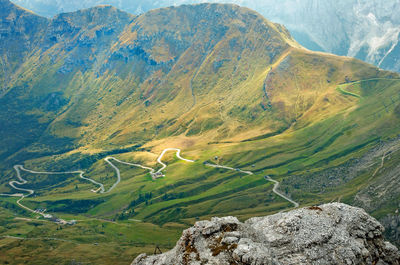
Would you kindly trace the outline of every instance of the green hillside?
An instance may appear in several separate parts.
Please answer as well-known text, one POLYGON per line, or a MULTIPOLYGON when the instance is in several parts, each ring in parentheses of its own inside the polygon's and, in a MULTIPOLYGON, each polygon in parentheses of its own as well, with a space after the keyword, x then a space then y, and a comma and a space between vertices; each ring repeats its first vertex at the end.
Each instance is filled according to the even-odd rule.
POLYGON ((15 164, 36 172, 21 171, 21 177, 28 182, 18 186, 35 191, 20 202, 30 209, 46 209, 46 213, 67 220, 77 220, 76 226, 60 225, 20 206, 17 197, 0 196, 0 262, 36 264, 83 262, 103 264, 128 264, 138 252, 152 252, 157 244, 164 250, 171 248, 183 229, 198 220, 218 216, 234 215, 241 219, 274 213, 294 206, 286 196, 303 206, 338 200, 363 207, 387 225, 389 238, 399 245, 395 210, 399 208, 398 174, 400 115, 400 76, 354 59, 309 51, 297 44, 283 26, 272 23, 253 11, 233 5, 203 4, 157 9, 139 16, 133 16, 108 6, 61 14, 50 20, 42 18, 2 0, 1 9, 1 58, 8 58, 8 70, 0 76, 4 85, 0 97, 0 194, 21 193, 8 183, 16 178, 15 164), (157 178, 147 169, 136 165, 160 169, 162 165, 156 160, 165 148, 180 148, 185 162, 169 150, 161 160, 168 165, 162 172, 166 177, 157 178), (4 30, 9 21, 24 21, 15 24, 35 25, 4 30), (280 183, 279 190, 284 197, 273 191, 274 184, 267 176, 280 183), (216 168, 208 164, 216 164, 231 168, 216 168), (121 161, 107 160, 111 156, 121 161))

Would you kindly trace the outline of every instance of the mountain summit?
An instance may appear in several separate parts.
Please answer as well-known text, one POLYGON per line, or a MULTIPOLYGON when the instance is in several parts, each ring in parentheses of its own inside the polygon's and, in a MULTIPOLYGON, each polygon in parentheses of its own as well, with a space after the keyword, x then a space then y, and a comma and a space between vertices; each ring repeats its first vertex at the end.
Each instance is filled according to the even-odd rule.
MULTIPOLYGON (((181 135, 191 136, 200 135, 216 140, 232 138, 237 135, 239 140, 258 136, 264 132, 274 132, 290 126, 293 122, 321 103, 321 95, 347 79, 356 80, 389 75, 355 60, 307 52, 297 44, 283 26, 269 22, 254 11, 234 5, 201 4, 159 9, 135 17, 106 5, 72 13, 61 14, 50 20, 44 19, 23 11, 23 17, 38 28, 33 35, 24 28, 20 29, 27 37, 18 42, 23 47, 30 45, 29 54, 20 53, 21 60, 14 60, 15 64, 24 62, 7 75, 0 100, 4 109, 2 121, 7 125, 0 133, 5 141, 1 143, 3 157, 13 154, 24 145, 31 143, 62 153, 73 146, 98 145, 106 146, 110 144, 127 145, 161 137, 181 135), (32 125, 29 136, 19 129, 24 124, 32 125), (55 144, 58 140, 46 147, 48 138, 60 139, 60 144, 55 144), (17 107, 22 109, 15 114, 11 111, 17 107), (248 134, 246 128, 252 128, 253 133, 248 134)), ((8 50, 3 50, 2 57, 8 60, 8 50)))
MULTIPOLYGON (((270 20, 283 24, 287 27, 298 42, 310 49, 355 57, 387 70, 399 71, 400 67, 398 60, 399 48, 399 25, 400 21, 398 15, 400 8, 399 2, 395 0, 390 0, 383 2, 379 0, 362 1, 348 0, 339 0, 334 2, 315 0, 233 0, 229 1, 255 10, 270 20)), ((73 0, 68 1, 26 0, 13 0, 18 4, 48 16, 53 16, 61 12, 76 10, 102 3, 112 4, 121 9, 136 14, 140 14, 152 9, 174 5, 198 3, 202 0, 162 0, 158 1, 110 0, 87 0, 83 1, 73 0)), ((220 0, 210 0, 210 2, 224 2, 220 0)))
MULTIPOLYGON (((284 27, 269 22, 255 12, 232 5, 201 4, 193 6, 185 6, 155 10, 135 18, 108 5, 71 13, 61 14, 50 20, 43 19, 21 10, 28 21, 38 27, 31 40, 25 38, 19 42, 22 47, 30 45, 29 54, 20 53, 22 64, 4 80, 3 97, 4 107, 10 109, 7 105, 22 106, 23 110, 14 114, 22 117, 9 120, 10 112, 4 111, 7 122, 12 122, 3 134, 10 134, 10 128, 16 128, 15 135, 21 140, 7 141, 2 149, 9 153, 15 152, 13 145, 28 138, 17 128, 27 123, 32 124, 29 141, 38 141, 44 131, 54 137, 76 142, 83 140, 77 131, 83 130, 91 133, 91 142, 108 139, 122 144, 128 137, 132 139, 152 138, 160 134, 168 135, 186 133, 193 135, 200 133, 201 127, 205 127, 204 132, 222 125, 223 121, 211 114, 222 108, 230 109, 229 105, 217 103, 220 93, 235 100, 262 96, 262 90, 258 91, 259 95, 252 95, 245 90, 234 89, 244 84, 256 72, 265 71, 265 66, 273 64, 295 44, 284 27), (28 118, 23 114, 40 107, 43 111, 28 118), (12 92, 14 87, 20 87, 23 96, 15 99, 12 92), (194 115, 200 111, 208 115, 198 115, 195 122, 194 115), (121 131, 121 124, 132 124, 121 131), (98 120, 89 125, 88 120, 98 120), (50 98, 57 103, 52 105, 50 98)), ((251 115, 260 115, 262 108, 256 107, 251 115)), ((248 115, 258 102, 246 107, 248 115)), ((7 58, 8 50, 3 50, 3 58, 7 58)))

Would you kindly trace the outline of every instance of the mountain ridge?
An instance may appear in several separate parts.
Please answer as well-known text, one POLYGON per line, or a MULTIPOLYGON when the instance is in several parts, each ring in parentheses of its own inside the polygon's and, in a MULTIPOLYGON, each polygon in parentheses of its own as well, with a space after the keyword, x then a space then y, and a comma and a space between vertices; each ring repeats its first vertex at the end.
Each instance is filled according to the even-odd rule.
MULTIPOLYGON (((318 0, 309 0, 300 2, 292 0, 279 1, 273 0, 266 1, 248 0, 231 0, 231 2, 254 9, 269 19, 286 25, 298 41, 309 49, 334 53, 338 55, 344 55, 358 58, 388 70, 399 71, 399 65, 396 59, 398 53, 399 29, 399 19, 397 15, 400 5, 395 1, 386 1, 384 5, 379 1, 365 1, 343 0, 332 3, 322 2, 318 0)), ((193 0, 136 1, 126 0, 122 1, 106 0, 92 0, 64 3, 55 1, 50 3, 38 0, 32 1, 16 0, 16 2, 28 8, 34 9, 51 16, 63 10, 74 10, 95 5, 101 3, 108 3, 134 14, 141 14, 155 8, 184 4, 195 4, 203 1, 193 0)), ((220 3, 225 1, 213 0, 212 2, 220 3)))
MULTIPOLYGON (((176 239, 183 229, 200 219, 216 216, 236 215, 242 220, 283 210, 293 206, 287 198, 303 206, 338 200, 359 205, 376 198, 367 191, 374 185, 385 197, 368 206, 368 211, 390 228, 390 240, 398 243, 393 223, 398 193, 395 187, 382 188, 381 183, 397 183, 396 170, 400 98, 398 92, 400 76, 352 58, 310 51, 299 46, 284 27, 266 20, 256 12, 233 5, 202 4, 158 9, 136 17, 107 6, 62 15, 39 25, 38 44, 22 58, 0 97, 0 146, 0 194, 15 194, 9 183, 15 180, 14 165, 31 170, 22 172, 26 187, 35 191, 35 196, 25 197, 23 203, 30 209, 44 209, 63 220, 85 220, 74 226, 57 229, 52 221, 34 228, 32 223, 13 219, 13 214, 35 219, 37 214, 20 209, 13 197, 1 197, 0 215, 6 216, 5 223, 19 227, 25 237, 58 236, 79 243, 67 260, 115 264, 127 262, 127 257, 117 258, 115 250, 120 247, 137 255, 160 243, 163 250, 174 247, 163 235, 176 239), (181 150, 188 163, 163 150, 181 150), (148 172, 157 172, 161 164, 164 177, 154 177, 148 172), (86 257, 82 251, 86 247, 98 255, 86 257), (63 172, 84 172, 84 178, 63 172), (113 187, 109 193, 99 193, 98 185, 108 191, 113 187), (96 243, 100 242, 103 251, 99 252, 96 243)), ((32 254, 32 249, 24 241, 19 248, 6 242, 5 253, 14 250, 32 254)), ((63 259, 66 241, 55 247, 54 264, 63 259)), ((44 248, 50 249, 47 241, 39 240, 44 248)), ((0 255, 0 263, 10 257, 0 255)), ((23 263, 26 255, 16 258, 23 263)), ((9 236, 7 228, 0 235, 9 236)))

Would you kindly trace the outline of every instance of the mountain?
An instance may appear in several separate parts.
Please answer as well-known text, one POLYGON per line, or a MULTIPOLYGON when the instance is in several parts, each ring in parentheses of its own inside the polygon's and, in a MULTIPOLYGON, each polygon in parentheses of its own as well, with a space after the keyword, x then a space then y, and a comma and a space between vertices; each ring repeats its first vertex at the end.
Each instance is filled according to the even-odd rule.
POLYGON ((160 1, 151 1, 111 0, 80 0, 82 1, 74 0, 67 1, 55 0, 15 0, 14 3, 18 5, 22 6, 39 14, 46 17, 52 17, 58 14, 66 12, 72 12, 87 8, 89 8, 100 5, 111 5, 131 13, 135 14, 139 14, 156 8, 169 6, 174 5, 173 1, 166 0, 160 1))
POLYGON ((131 265, 192 264, 284 264, 317 264, 321 263, 331 265, 348 263, 357 264, 375 263, 380 264, 400 264, 400 252, 392 245, 383 239, 382 232, 383 228, 377 221, 362 210, 343 204, 334 203, 317 206, 309 207, 269 216, 252 218, 243 223, 239 222, 235 217, 214 218, 210 221, 199 221, 192 227, 184 231, 175 248, 169 252, 148 257, 144 254, 137 257, 131 265))
POLYGON ((12 73, 20 66, 20 63, 36 44, 37 40, 37 35, 40 35, 48 20, 39 16, 38 16, 29 11, 25 10, 14 5, 10 1, 2 0, 0 3, 2 7, 0 14, 0 19, 1 23, 0 28, 0 54, 2 55, 0 59, 1 67, 0 77, 1 87, 1 92, 5 89, 12 73))
POLYGON ((307 206, 338 200, 365 208, 388 228, 386 234, 393 243, 398 244, 398 182, 400 98, 399 94, 400 76, 355 59, 307 50, 295 41, 284 26, 270 22, 253 10, 229 4, 201 4, 157 9, 135 16, 110 6, 101 6, 58 15, 51 19, 43 18, 3 0, 1 25, 18 28, 3 36, 1 56, 10 62, 0 98, 0 218, 2 224, 0 262, 38 264, 36 257, 45 264, 74 263, 125 264, 136 254, 152 251, 156 244, 164 251, 171 248, 183 229, 201 219, 235 214, 240 220, 276 212, 298 205, 307 206), (121 258, 121 252, 130 253, 121 258))
MULTIPOLYGON (((378 0, 368 1, 344 0, 332 2, 317 0, 296 1, 292 0, 279 1, 275 0, 232 0, 231 2, 254 9, 270 20, 284 24, 290 31, 296 40, 309 49, 358 58, 387 70, 400 71, 400 64, 397 59, 399 54, 399 36, 400 20, 398 16, 400 4, 394 0, 382 2, 378 0)), ((91 7, 100 4, 110 4, 127 11, 137 14, 156 8, 182 4, 199 3, 204 1, 190 0, 173 1, 169 0, 158 1, 106 0, 66 1, 24 0, 15 0, 15 3, 36 11, 45 16, 52 16, 61 12, 70 11, 91 7)), ((227 2, 225 1, 213 0, 212 2, 227 2)))
POLYGON ((20 152, 36 153, 62 152, 86 146, 96 149, 138 144, 142 144, 153 139, 179 135, 198 136, 216 141, 235 138, 241 140, 283 130, 295 124, 300 128, 305 125, 325 118, 318 106, 326 104, 321 95, 326 94, 329 102, 329 91, 347 80, 369 79, 394 75, 349 59, 309 53, 292 40, 288 32, 281 26, 267 21, 256 13, 230 5, 199 5, 166 8, 149 12, 136 18, 108 6, 104 6, 71 13, 66 13, 49 20, 43 34, 37 34, 37 45, 14 74, 1 99, 4 117, 2 150, 3 157, 16 153, 21 146, 31 142, 31 146, 20 152), (32 126, 29 130, 20 130, 26 123, 32 126), (192 18, 202 13, 199 23, 192 18), (342 66, 348 60, 350 66, 342 66))
POLYGON ((398 58, 400 23, 400 18, 398 12, 400 5, 397 1, 386 1, 384 4, 379 0, 365 1, 342 0, 333 2, 314 0, 299 1, 287 0, 277 4, 273 1, 269 1, 262 3, 254 3, 253 9, 256 5, 258 10, 262 10, 263 15, 272 20, 286 25, 297 40, 308 48, 357 58, 365 61, 385 69, 399 71, 400 69, 398 58))
MULTIPOLYGON (((1 36, 4 40, 1 57, 7 66, 4 71, 0 113, 3 126, 0 129, 0 135, 4 137, 0 144, 1 148, 0 157, 5 157, 28 143, 33 142, 44 136, 48 142, 52 140, 42 134, 70 99, 64 97, 69 80, 73 75, 67 75, 74 68, 74 72, 85 71, 86 67, 95 62, 97 56, 101 57, 106 52, 104 48, 109 47, 116 37, 122 32, 124 25, 133 18, 129 15, 109 6, 85 10, 70 14, 62 14, 50 20, 45 19, 13 5, 9 2, 5 1, 7 8, 1 10, 8 13, 3 15, 2 25, 10 27, 2 29, 5 34, 1 36), (9 18, 14 21, 8 22, 9 18)), ((69 148, 68 137, 60 137, 64 139, 59 143, 65 148, 69 148)))
MULTIPOLYGON (((199 114, 194 121, 194 115, 202 109, 214 112, 225 104, 218 104, 214 98, 240 84, 249 77, 241 69, 251 70, 258 65, 275 62, 289 47, 285 40, 290 38, 287 32, 256 14, 243 11, 237 7, 214 6, 186 7, 154 11, 131 20, 131 16, 106 6, 77 12, 62 14, 49 21, 44 35, 39 37, 40 43, 15 74, 13 81, 3 93, 2 106, 10 110, 19 109, 17 115, 36 112, 34 116, 14 118, 10 120, 10 112, 4 111, 4 121, 14 123, 4 128, 4 134, 24 139, 18 122, 32 124, 30 135, 37 135, 39 143, 43 133, 48 137, 59 138, 64 149, 72 141, 79 145, 104 142, 130 144, 131 139, 151 139, 160 134, 169 135, 185 133, 182 123, 186 123, 189 130, 186 134, 197 135, 203 125, 210 129, 222 124, 221 119, 207 114, 203 117, 199 114), (196 7, 205 12, 200 24, 191 19, 199 12, 196 7), (263 34, 265 38, 247 38, 241 36, 242 32, 247 35, 263 34), (209 98, 213 90, 218 91, 213 95, 214 103, 210 105, 209 98), (13 87, 18 87, 20 95, 16 100, 13 87), (168 21, 173 14, 183 18, 168 21), (220 85, 229 78, 230 87, 220 85), (205 87, 201 85, 207 77, 209 84, 205 87), (211 76, 216 70, 221 70, 219 75, 211 76), (19 130, 11 134, 10 127, 19 130), (262 23, 268 23, 272 28, 265 27, 262 23), (9 107, 12 103, 21 107, 9 107), (127 128, 121 124, 131 124, 127 128), (232 78, 235 72, 240 73, 232 78), (115 121, 114 126, 109 124, 115 121), (211 24, 214 28, 209 30, 211 24)), ((16 143, 20 141, 6 139, 4 143, 3 154, 16 152, 9 143, 16 143)), ((236 91, 236 102, 247 91, 236 91)), ((51 142, 51 148, 56 148, 56 142, 51 142)), ((257 112, 262 112, 262 108, 257 107, 257 112)))

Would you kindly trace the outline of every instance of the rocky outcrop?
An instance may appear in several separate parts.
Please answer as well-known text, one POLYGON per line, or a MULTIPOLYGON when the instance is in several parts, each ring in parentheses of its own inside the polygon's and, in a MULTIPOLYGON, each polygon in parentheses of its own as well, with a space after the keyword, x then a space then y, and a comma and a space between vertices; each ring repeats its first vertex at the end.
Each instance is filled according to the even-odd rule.
POLYGON ((400 254, 396 247, 385 241, 382 235, 383 227, 373 218, 361 209, 338 203, 333 203, 315 207, 309 207, 269 216, 252 218, 243 223, 239 222, 235 217, 214 218, 210 221, 200 221, 184 232, 174 249, 163 254, 153 256, 139 255, 131 265, 164 264, 283 264, 288 265, 293 264, 400 264, 400 254))

